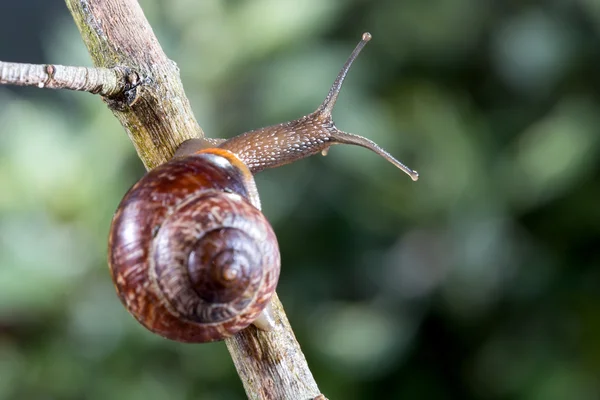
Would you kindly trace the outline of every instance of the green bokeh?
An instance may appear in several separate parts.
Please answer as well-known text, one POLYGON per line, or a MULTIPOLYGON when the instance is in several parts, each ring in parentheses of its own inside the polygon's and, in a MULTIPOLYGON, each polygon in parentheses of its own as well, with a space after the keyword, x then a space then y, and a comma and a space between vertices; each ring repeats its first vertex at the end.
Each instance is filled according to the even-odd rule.
MULTIPOLYGON (((600 398, 600 262, 600 147, 600 8, 596 0, 552 1, 433 0, 331 1, 258 0, 254 1, 141 0, 141 4, 168 56, 177 63, 198 121, 210 137, 226 137, 307 114, 321 102, 338 71, 364 30, 374 35, 350 73, 333 116, 339 128, 370 137, 421 173, 417 184, 375 155, 361 148, 334 147, 326 158, 316 157, 257 176, 263 207, 279 238, 283 264, 278 291, 321 390, 331 399, 500 399, 547 400, 600 398)), ((123 193, 145 172, 121 127, 98 97, 83 93, 0 87, 0 399, 242 399, 244 391, 223 343, 195 345, 173 343, 148 333, 129 316, 117 299, 106 267, 106 239, 111 216, 123 193)), ((62 1, 2 1, 0 60, 90 65, 89 57, 62 1)))

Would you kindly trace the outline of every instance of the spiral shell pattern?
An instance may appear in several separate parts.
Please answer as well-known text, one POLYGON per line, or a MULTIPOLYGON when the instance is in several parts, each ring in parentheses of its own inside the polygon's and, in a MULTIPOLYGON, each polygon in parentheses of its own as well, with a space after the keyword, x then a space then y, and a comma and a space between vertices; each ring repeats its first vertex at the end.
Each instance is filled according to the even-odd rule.
POLYGON ((113 279, 119 296, 131 314, 148 329, 169 339, 185 342, 210 342, 231 336, 252 323, 267 304, 275 290, 279 275, 280 257, 276 237, 269 223, 260 211, 248 202, 248 193, 245 183, 251 173, 240 170, 240 162, 231 162, 222 150, 213 154, 209 152, 173 160, 151 171, 129 190, 112 220, 109 242, 109 262, 113 279))

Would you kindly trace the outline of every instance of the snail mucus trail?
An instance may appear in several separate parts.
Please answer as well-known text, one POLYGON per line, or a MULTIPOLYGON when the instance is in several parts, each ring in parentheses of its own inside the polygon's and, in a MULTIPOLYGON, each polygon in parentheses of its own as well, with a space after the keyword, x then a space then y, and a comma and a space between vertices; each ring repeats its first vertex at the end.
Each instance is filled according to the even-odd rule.
POLYGON ((416 180, 418 175, 369 139, 339 130, 334 124, 331 114, 343 82, 351 65, 371 36, 366 32, 340 72, 323 103, 313 113, 295 120, 251 131, 229 139, 194 139, 183 142, 173 159, 149 172, 129 190, 121 202, 114 216, 109 235, 109 261, 112 277, 119 297, 130 313, 147 329, 169 339, 185 342, 210 342, 232 336, 252 323, 263 329, 270 329, 274 324, 268 305, 279 279, 280 255, 276 237, 269 223, 260 211, 261 206, 253 175, 265 169, 281 166, 318 153, 324 153, 334 144, 345 144, 361 146, 377 153, 416 180))

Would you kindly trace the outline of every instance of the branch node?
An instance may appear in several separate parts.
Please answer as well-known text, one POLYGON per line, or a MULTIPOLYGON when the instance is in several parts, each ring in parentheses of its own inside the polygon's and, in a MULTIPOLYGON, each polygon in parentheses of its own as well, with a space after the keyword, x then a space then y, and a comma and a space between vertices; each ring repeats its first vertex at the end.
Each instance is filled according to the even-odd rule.
POLYGON ((129 107, 133 106, 140 98, 140 90, 141 86, 151 83, 153 81, 148 77, 142 77, 140 73, 128 67, 119 66, 114 68, 120 75, 122 82, 121 86, 123 90, 111 96, 103 97, 106 103, 111 110, 124 111, 129 107))
POLYGON ((56 72, 56 68, 53 64, 49 64, 45 66, 45 71, 47 75, 46 81, 44 82, 40 82, 38 85, 39 88, 44 88, 42 87, 47 86, 51 85, 52 81, 54 80, 54 76, 56 72))

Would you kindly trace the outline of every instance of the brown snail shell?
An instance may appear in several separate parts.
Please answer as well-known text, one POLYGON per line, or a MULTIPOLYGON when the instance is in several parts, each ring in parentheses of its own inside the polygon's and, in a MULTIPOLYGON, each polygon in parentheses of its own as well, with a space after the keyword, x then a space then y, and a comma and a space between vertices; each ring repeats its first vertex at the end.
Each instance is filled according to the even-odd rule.
POLYGON ((119 296, 131 314, 148 329, 169 339, 185 342, 207 342, 227 338, 252 323, 266 306, 275 290, 279 275, 280 257, 276 237, 269 223, 259 210, 248 201, 253 194, 247 184, 250 175, 231 153, 223 150, 210 151, 175 159, 152 170, 129 190, 122 201, 113 219, 109 243, 109 262, 113 279, 119 296))

